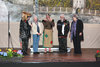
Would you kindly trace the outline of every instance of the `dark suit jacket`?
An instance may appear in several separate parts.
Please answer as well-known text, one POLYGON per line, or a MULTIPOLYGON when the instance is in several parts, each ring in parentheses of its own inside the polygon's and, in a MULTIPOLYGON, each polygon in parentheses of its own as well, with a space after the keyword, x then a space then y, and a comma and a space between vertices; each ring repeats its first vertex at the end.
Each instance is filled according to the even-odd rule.
POLYGON ((65 22, 61 22, 61 20, 58 20, 57 24, 58 36, 62 36, 67 37, 69 30, 70 26, 69 28, 69 21, 65 20, 63 21, 65 22), (62 24, 63 24, 66 23, 64 30, 64 36, 62 33, 62 24))
MULTIPOLYGON (((77 21, 76 30, 76 36, 80 41, 84 41, 84 33, 83 32, 84 26, 82 21, 78 19, 77 21), (79 33, 82 33, 82 36, 79 36, 79 33)), ((72 29, 72 24, 75 22, 72 22, 71 27, 72 29)))

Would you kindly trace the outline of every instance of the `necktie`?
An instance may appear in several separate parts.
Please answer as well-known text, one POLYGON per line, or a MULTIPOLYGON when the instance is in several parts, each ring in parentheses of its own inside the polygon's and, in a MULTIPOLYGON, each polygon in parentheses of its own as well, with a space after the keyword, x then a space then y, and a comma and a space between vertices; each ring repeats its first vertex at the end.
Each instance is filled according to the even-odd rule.
POLYGON ((40 33, 40 30, 38 24, 37 25, 37 32, 40 33))

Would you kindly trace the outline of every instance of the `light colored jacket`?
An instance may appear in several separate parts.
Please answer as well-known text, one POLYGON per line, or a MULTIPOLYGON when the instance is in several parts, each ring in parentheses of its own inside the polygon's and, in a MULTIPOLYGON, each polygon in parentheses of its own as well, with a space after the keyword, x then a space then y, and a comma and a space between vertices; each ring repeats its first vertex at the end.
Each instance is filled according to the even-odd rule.
MULTIPOLYGON (((37 26, 34 21, 32 24, 32 34, 38 34, 37 30, 37 26)), ((40 30, 40 34, 43 34, 44 27, 42 23, 38 22, 38 25, 40 30)))

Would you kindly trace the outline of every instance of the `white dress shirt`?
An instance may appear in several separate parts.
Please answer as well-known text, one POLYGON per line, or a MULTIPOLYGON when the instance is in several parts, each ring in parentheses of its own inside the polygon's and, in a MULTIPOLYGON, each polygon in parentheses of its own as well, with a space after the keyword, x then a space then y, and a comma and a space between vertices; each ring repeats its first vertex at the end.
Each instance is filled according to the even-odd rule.
POLYGON ((65 25, 64 23, 62 26, 62 33, 64 36, 64 31, 65 25))

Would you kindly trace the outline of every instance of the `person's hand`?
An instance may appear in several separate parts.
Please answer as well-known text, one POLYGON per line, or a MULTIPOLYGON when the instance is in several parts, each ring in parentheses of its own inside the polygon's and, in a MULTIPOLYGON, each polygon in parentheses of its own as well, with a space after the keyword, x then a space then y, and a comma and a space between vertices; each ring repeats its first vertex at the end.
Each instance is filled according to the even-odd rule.
POLYGON ((41 35, 39 32, 37 35, 41 35))
POLYGON ((34 25, 30 24, 31 27, 34 27, 32 26, 34 25))
POLYGON ((72 42, 74 41, 70 39, 71 44, 72 42))
POLYGON ((71 33, 69 31, 69 38, 71 38, 71 33))
POLYGON ((40 37, 42 35, 40 32, 40 37))
POLYGON ((44 20, 45 21, 47 21, 46 17, 44 20))
POLYGON ((79 33, 79 36, 82 36, 82 33, 79 33))
POLYGON ((51 23, 52 19, 51 18, 48 19, 51 23))
POLYGON ((28 24, 31 26, 32 28, 32 22, 28 24))

